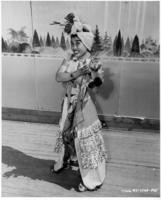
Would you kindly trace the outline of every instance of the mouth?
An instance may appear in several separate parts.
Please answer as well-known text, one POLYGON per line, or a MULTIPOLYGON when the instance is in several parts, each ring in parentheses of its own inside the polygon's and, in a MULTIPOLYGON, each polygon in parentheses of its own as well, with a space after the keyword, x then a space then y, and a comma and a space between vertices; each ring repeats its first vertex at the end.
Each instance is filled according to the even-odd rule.
POLYGON ((80 54, 79 53, 79 51, 74 51, 74 55, 80 54))

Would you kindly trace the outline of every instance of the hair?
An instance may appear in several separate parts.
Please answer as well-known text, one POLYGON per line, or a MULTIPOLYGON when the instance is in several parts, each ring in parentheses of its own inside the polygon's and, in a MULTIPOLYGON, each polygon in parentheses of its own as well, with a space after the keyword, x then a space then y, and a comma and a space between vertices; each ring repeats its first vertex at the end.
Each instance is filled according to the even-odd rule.
POLYGON ((76 34, 71 34, 70 36, 71 38, 78 37, 78 35, 76 34))

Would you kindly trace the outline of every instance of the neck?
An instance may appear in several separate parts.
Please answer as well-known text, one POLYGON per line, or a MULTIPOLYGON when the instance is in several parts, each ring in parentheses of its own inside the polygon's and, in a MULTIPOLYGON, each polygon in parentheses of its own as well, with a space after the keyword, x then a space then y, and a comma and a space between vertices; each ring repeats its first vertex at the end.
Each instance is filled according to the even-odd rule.
POLYGON ((87 53, 83 55, 83 56, 78 59, 80 60, 84 60, 90 57, 90 53, 88 51, 87 53))

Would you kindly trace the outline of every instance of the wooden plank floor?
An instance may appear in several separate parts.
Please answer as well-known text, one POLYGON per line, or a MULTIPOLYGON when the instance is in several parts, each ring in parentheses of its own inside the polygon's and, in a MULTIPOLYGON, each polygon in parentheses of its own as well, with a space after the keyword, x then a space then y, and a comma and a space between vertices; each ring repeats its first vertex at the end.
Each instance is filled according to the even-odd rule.
POLYGON ((55 155, 53 151, 57 131, 58 127, 55 125, 10 121, 3 121, 2 124, 2 196, 5 197, 70 197, 123 197, 159 197, 160 193, 160 185, 159 181, 160 177, 159 148, 160 145, 159 134, 151 131, 146 132, 103 130, 103 134, 106 146, 110 149, 111 157, 111 161, 107 165, 107 174, 104 184, 100 190, 93 192, 87 192, 81 193, 77 191, 77 186, 79 179, 77 171, 69 169, 64 171, 60 174, 51 175, 49 172, 49 168, 51 161, 55 159, 55 155))

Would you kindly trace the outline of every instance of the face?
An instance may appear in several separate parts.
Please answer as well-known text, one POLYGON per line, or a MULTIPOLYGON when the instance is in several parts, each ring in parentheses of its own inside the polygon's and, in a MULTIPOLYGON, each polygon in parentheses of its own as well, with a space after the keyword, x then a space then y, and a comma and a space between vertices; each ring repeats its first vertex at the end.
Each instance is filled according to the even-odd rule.
POLYGON ((77 36, 75 36, 71 38, 71 48, 73 52, 75 57, 80 58, 84 56, 87 52, 87 50, 83 43, 81 41, 77 36))

